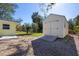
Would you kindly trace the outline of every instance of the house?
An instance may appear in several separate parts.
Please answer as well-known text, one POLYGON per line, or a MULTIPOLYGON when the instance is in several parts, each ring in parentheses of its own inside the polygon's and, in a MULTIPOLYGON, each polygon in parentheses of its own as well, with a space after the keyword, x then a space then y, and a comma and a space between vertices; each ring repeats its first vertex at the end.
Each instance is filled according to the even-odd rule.
POLYGON ((12 35, 16 35, 16 24, 18 24, 14 21, 2 20, 0 20, 0 36, 5 36, 12 35))
POLYGON ((65 16, 61 15, 53 14, 51 14, 46 18, 47 19, 43 21, 43 32, 45 35, 56 36, 61 38, 65 37, 68 33, 68 23, 65 16))

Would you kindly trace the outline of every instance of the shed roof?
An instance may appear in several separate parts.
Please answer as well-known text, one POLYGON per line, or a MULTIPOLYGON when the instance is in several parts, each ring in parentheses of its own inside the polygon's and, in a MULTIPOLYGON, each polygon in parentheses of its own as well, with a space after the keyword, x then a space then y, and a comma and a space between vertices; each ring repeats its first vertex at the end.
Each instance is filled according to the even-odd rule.
POLYGON ((68 24, 68 22, 65 16, 63 15, 55 14, 52 14, 48 15, 46 19, 47 20, 43 20, 45 21, 49 20, 47 18, 53 16, 57 16, 65 18, 65 20, 68 24))
POLYGON ((14 22, 18 23, 16 21, 8 19, 0 19, 1 21, 5 21, 14 22))

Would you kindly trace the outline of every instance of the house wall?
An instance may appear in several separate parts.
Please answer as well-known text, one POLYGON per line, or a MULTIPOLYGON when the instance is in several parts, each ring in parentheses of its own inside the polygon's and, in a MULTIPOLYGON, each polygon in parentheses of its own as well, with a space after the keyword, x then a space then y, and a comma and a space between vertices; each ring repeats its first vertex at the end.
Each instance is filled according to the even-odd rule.
POLYGON ((7 21, 3 20, 0 20, 0 36, 7 35, 15 35, 16 33, 16 22, 7 21), (10 29, 3 29, 3 24, 9 24, 10 25, 10 29))

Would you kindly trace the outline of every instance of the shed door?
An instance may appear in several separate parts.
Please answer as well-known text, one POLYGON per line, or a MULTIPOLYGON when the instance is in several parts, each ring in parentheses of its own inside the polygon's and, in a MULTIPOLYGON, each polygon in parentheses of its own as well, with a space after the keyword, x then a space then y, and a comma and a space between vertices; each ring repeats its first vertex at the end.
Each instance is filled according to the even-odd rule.
POLYGON ((44 31, 46 35, 50 35, 50 24, 51 23, 47 22, 46 21, 44 31))
POLYGON ((58 36, 59 32, 59 29, 58 22, 51 22, 50 32, 52 36, 53 35, 58 36))

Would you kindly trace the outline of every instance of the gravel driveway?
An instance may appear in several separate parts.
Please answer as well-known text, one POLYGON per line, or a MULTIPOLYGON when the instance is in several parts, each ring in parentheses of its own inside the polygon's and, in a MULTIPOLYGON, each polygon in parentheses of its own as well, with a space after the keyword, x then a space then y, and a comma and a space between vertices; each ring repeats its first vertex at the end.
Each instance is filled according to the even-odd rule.
POLYGON ((75 43, 74 38, 70 36, 67 36, 67 37, 59 39, 59 38, 52 42, 41 39, 39 39, 32 41, 32 45, 34 53, 34 55, 41 56, 77 56, 78 55, 75 43))

